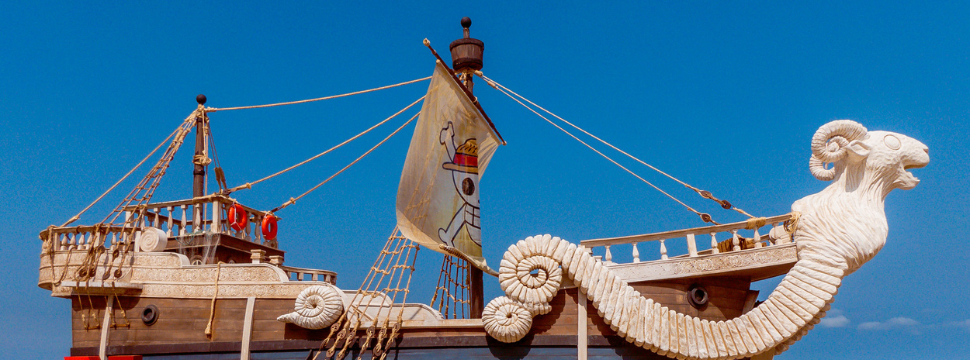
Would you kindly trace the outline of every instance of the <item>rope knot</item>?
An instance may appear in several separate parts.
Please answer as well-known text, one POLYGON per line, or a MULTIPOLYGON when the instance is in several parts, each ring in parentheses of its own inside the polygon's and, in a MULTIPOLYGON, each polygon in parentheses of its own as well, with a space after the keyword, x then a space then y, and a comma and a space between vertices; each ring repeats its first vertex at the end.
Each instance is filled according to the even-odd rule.
POLYGON ((755 218, 751 218, 746 221, 746 224, 745 229, 750 230, 757 229, 762 227, 766 224, 767 220, 767 218, 763 217, 759 217, 755 218))
POLYGON ((785 231, 789 233, 789 234, 793 234, 797 229, 801 214, 796 211, 791 213, 791 217, 783 223, 785 231))
POLYGON ((206 166, 207 166, 213 161, 204 154, 198 154, 200 155, 195 155, 193 158, 193 163, 197 165, 206 166))

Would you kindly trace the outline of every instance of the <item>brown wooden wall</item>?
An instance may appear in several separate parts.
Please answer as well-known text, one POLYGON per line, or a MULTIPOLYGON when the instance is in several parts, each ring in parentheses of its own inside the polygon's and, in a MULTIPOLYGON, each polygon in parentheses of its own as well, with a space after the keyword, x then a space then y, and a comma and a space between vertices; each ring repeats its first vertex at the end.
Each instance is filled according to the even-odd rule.
MULTIPOLYGON (((211 299, 172 299, 119 297, 121 308, 115 303, 113 314, 116 323, 122 326, 109 330, 109 345, 114 347, 156 345, 218 343, 238 343, 242 340, 246 303, 246 299, 221 299, 216 302, 212 337, 206 337, 204 332, 209 318, 211 299), (141 319, 142 311, 151 304, 159 308, 158 322, 150 326, 144 324, 141 319), (131 326, 124 327, 126 317, 131 326)), ((745 300, 758 292, 748 290, 750 283, 746 278, 718 278, 673 280, 636 283, 631 285, 647 297, 679 312, 713 321, 729 319, 740 315, 745 307, 745 300), (690 286, 696 283, 703 285, 709 293, 710 303, 702 309, 694 309, 686 300, 686 294, 690 286)), ((577 288, 560 291, 551 303, 552 311, 548 314, 534 317, 531 335, 521 341, 525 344, 540 338, 556 340, 548 346, 575 345, 578 323, 585 322, 590 339, 615 338, 616 334, 597 313, 591 302, 587 302, 587 314, 579 314, 577 288)), ((327 335, 330 329, 310 330, 277 321, 278 316, 293 311, 294 299, 256 299, 254 311, 252 341, 265 343, 303 341, 315 348, 327 335)), ((99 344, 106 297, 72 297, 72 327, 74 348, 97 348, 99 344), (86 330, 84 318, 93 304, 92 318, 86 321, 92 328, 86 330)), ((453 341, 494 341, 480 328, 434 329, 402 329, 402 340, 408 343, 424 343, 440 341, 442 346, 455 345, 446 340, 434 340, 444 338, 461 339, 453 341)), ((590 345, 596 345, 592 339, 590 345)))
MULTIPOLYGON (((730 319, 741 315, 746 301, 749 295, 756 296, 757 292, 749 290, 750 281, 745 278, 718 277, 720 278, 690 279, 683 279, 635 283, 630 285, 644 296, 669 308, 685 314, 713 321, 730 319), (692 284, 698 284, 704 287, 709 295, 709 304, 697 310, 687 302, 687 293, 692 284)), ((538 335, 576 335, 578 316, 578 290, 574 288, 559 292, 551 303, 553 309, 549 314, 538 316, 533 319, 532 333, 538 335)), ((617 336, 597 313, 597 310, 588 299, 586 319, 588 335, 617 336)))
MULTIPOLYGON (((114 305, 113 315, 117 324, 124 325, 124 318, 128 319, 130 327, 121 326, 110 330, 109 341, 111 345, 146 345, 203 342, 238 342, 242 340, 242 331, 245 318, 246 299, 221 299, 216 302, 212 337, 206 337, 205 330, 210 313, 211 300, 199 299, 169 299, 126 297, 119 297, 121 309, 116 301, 114 305), (151 304, 159 308, 159 314, 157 322, 150 326, 144 324, 141 319, 142 311, 151 304)), ((252 341, 295 339, 306 339, 300 331, 286 336, 286 324, 275 320, 278 316, 293 311, 293 299, 256 299, 253 317, 252 341)), ((98 327, 103 321, 106 299, 102 296, 92 297, 82 296, 72 298, 72 330, 74 347, 98 347, 100 340, 101 328, 85 329, 84 319, 93 302, 94 310, 90 312, 95 319, 88 319, 88 326, 98 327)))

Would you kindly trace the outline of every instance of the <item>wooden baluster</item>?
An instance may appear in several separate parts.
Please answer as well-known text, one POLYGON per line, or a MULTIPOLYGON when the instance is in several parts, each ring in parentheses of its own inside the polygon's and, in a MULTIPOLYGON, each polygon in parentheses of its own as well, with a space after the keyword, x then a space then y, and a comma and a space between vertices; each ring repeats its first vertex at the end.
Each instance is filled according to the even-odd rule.
POLYGON ((258 214, 254 213, 253 216, 253 226, 252 241, 259 244, 262 244, 261 233, 261 218, 258 214))
POLYGON ((661 259, 664 260, 668 259, 667 250, 666 246, 665 245, 665 239, 660 239, 660 247, 661 259))
POLYGON ((85 238, 84 233, 80 233, 77 237, 77 249, 82 250, 84 250, 86 245, 85 242, 85 238))
POLYGON ((697 248, 694 234, 688 234, 686 235, 689 254, 689 257, 697 257, 697 248))
POLYGON ((733 245, 732 250, 735 251, 740 251, 741 249, 739 238, 737 234, 737 230, 732 230, 732 243, 733 245))
POLYGON ((201 228, 202 218, 202 207, 197 204, 192 204, 193 209, 192 214, 193 212, 193 224, 192 233, 200 233, 203 229, 201 228))
POLYGON ((633 247, 632 251, 633 261, 635 263, 639 263, 640 261, 640 256, 637 245, 637 241, 632 243, 633 247))
POLYGON ((68 238, 68 243, 67 241, 68 246, 68 250, 74 249, 75 245, 76 234, 70 234, 68 238))
POLYGON ((68 248, 68 238, 67 234, 58 234, 57 237, 59 239, 58 244, 59 242, 59 248, 58 250, 62 251, 66 251, 68 248))
POLYGON ((174 215, 173 213, 174 209, 172 206, 168 206, 170 207, 167 207, 168 214, 167 229, 167 234, 170 238, 172 236, 173 230, 172 232, 173 226, 173 219, 174 215))
POLYGON ((118 232, 113 232, 112 235, 111 244, 108 246, 109 248, 118 244, 118 232))
POLYGON ((211 203, 212 207, 212 222, 210 226, 210 232, 215 233, 221 233, 221 203, 217 201, 214 201, 211 203))
POLYGON ((777 243, 777 239, 772 239, 771 236, 771 230, 773 230, 777 225, 777 223, 771 223, 771 227, 769 230, 769 243, 772 245, 776 245, 777 243))
POLYGON ((184 236, 187 232, 186 227, 187 222, 186 219, 186 214, 187 206, 188 205, 184 204, 180 206, 181 208, 181 213, 180 232, 180 236, 184 236))
POLYGON ((254 215, 255 238, 255 242, 257 243, 264 244, 264 240, 263 242, 261 227, 262 221, 265 215, 260 215, 258 216, 254 215))
POLYGON ((711 245, 712 253, 714 254, 718 254, 719 250, 717 241, 716 237, 716 233, 711 233, 711 245))
POLYGON ((249 213, 247 212, 243 215, 249 218, 250 218, 245 227, 243 231, 244 233, 243 237, 245 240, 252 241, 251 231, 253 224, 252 218, 251 218, 249 213))
POLYGON ((612 254, 610 250, 610 245, 605 245, 605 257, 604 255, 605 263, 608 264, 613 264, 612 259, 612 254))
MULTIPOLYGON (((135 221, 136 225, 136 228, 139 229, 139 230, 134 233, 135 238, 134 236, 133 242, 137 242, 141 235, 142 235, 142 231, 140 229, 143 229, 144 225, 145 218, 144 214, 146 213, 141 213, 137 220, 135 221)), ((136 212, 136 216, 139 215, 136 212)))
POLYGON ((763 247, 760 234, 759 233, 759 229, 755 228, 757 229, 754 229, 754 242, 755 240, 754 247, 757 248, 761 248, 763 247))

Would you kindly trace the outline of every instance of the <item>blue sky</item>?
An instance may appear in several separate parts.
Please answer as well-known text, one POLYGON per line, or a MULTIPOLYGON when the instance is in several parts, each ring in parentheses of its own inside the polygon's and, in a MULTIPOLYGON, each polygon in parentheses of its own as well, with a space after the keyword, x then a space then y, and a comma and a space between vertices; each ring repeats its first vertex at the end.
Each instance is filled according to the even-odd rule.
MULTIPOLYGON (((460 17, 472 17, 472 36, 485 41, 485 74, 652 164, 761 217, 786 213, 792 202, 825 187, 808 173, 809 138, 823 122, 845 118, 860 121, 870 129, 900 132, 928 144, 932 162, 914 173, 923 181, 914 191, 894 191, 887 200, 888 244, 874 260, 844 280, 829 318, 778 359, 961 358, 970 350, 970 313, 965 305, 968 261, 967 243, 970 108, 970 8, 965 3, 803 2, 662 3, 520 2, 459 3, 361 2, 351 4, 295 3, 211 3, 195 1, 98 5, 54 2, 2 3, 0 12, 0 217, 6 220, 0 254, 7 270, 0 310, 1 346, 11 358, 56 358, 68 355, 70 344, 69 302, 36 287, 40 229, 71 217, 133 166, 195 108, 194 95, 205 93, 211 106, 224 107, 303 99, 359 90, 431 75, 434 60, 420 41, 426 37, 446 57, 448 43, 461 36, 460 17)), ((531 234, 548 233, 572 240, 660 231, 702 225, 692 214, 581 146, 480 81, 475 92, 509 145, 499 149, 481 183, 485 257, 495 265, 508 245, 531 234)), ((408 143, 408 136, 398 136, 346 173, 281 213, 280 240, 289 265, 337 270, 341 288, 356 288, 394 225, 394 197, 408 143)), ((356 97, 289 107, 212 114, 214 140, 231 186, 258 179, 317 153, 374 124, 423 95, 426 83, 356 97)), ((341 150, 236 196, 249 206, 269 210, 332 174, 403 122, 405 117, 341 150)), ((743 220, 641 166, 623 163, 721 222, 743 220)), ((181 199, 191 196, 189 151, 182 150, 154 199, 181 199)), ((428 302, 441 256, 422 250, 411 300, 428 302)), ((131 180, 80 221, 91 224, 112 207, 133 184, 131 180)), ((486 278, 486 299, 501 295, 496 280, 486 278)), ((756 284, 766 295, 774 283, 756 284)))

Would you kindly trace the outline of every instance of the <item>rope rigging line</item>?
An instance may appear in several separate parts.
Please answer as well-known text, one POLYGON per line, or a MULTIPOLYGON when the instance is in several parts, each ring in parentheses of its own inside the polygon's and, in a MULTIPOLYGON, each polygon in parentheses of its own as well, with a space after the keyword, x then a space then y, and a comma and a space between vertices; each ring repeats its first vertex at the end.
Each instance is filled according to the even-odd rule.
MULTIPOLYGON (((166 151, 148 173, 120 203, 117 207, 113 210, 100 222, 94 225, 94 229, 89 236, 84 258, 79 269, 74 274, 75 281, 84 283, 87 288, 89 283, 96 274, 99 267, 104 269, 101 281, 106 281, 113 275, 112 284, 124 275, 123 267, 127 266, 130 271, 132 264, 130 254, 133 250, 135 233, 142 227, 138 223, 144 224, 143 212, 175 154, 194 123, 206 119, 204 108, 200 104, 197 109, 193 111, 164 143, 172 139, 166 151), (121 236, 122 242, 111 244, 111 256, 113 260, 102 265, 97 264, 100 257, 107 252, 108 230, 111 226, 126 209, 131 209, 131 216, 126 216, 121 236)), ((67 271, 71 253, 69 249, 67 261, 58 282, 62 281, 67 271)))
POLYGON ((631 170, 627 168, 582 140, 559 125, 545 117, 534 109, 525 104, 501 88, 495 86, 495 88, 555 127, 566 134, 587 147, 612 163, 640 180, 697 215, 705 222, 718 223, 712 219, 709 214, 699 212, 680 200, 656 186, 631 170))
POLYGON ((211 128, 207 123, 206 130, 208 135, 207 138, 207 142, 212 149, 213 157, 215 164, 215 168, 214 170, 216 178, 217 185, 220 189, 220 191, 227 191, 228 189, 225 178, 225 175, 218 156, 217 150, 215 146, 214 139, 211 128))
POLYGON ((708 191, 699 189, 659 169, 628 153, 606 141, 568 121, 537 104, 499 83, 486 76, 479 70, 474 73, 484 80, 491 86, 496 89, 501 91, 511 98, 516 99, 508 94, 510 93, 565 123, 570 126, 600 142, 618 152, 663 175, 677 182, 698 194, 705 199, 709 199, 719 204, 722 208, 734 210, 753 219, 754 216, 724 200, 719 199, 715 197, 708 191))
POLYGON ((331 326, 330 330, 311 359, 316 359, 324 352, 327 359, 333 358, 342 359, 352 350, 359 353, 356 359, 361 359, 369 349, 372 359, 379 360, 385 359, 389 348, 395 344, 404 320, 403 315, 420 246, 403 236, 396 226, 367 275, 342 314, 331 326), (407 280, 402 288, 405 276, 407 280))
POLYGON ((375 150, 404 128, 419 116, 420 112, 415 114, 407 121, 382 140, 363 154, 347 165, 320 183, 298 196, 289 200, 278 207, 270 211, 270 213, 274 213, 287 207, 293 204, 298 200, 325 184, 355 164, 375 150))
POLYGON ((312 102, 344 97, 366 93, 387 89, 410 84, 431 79, 431 76, 386 86, 342 94, 311 99, 260 105, 259 105, 219 108, 211 108, 211 107, 204 109, 208 112, 224 111, 250 109, 271 107, 289 105, 312 102))
MULTIPOLYGON (((132 190, 118 206, 107 216, 100 222, 103 223, 110 221, 112 225, 126 208, 134 206, 141 207, 149 201, 160 182, 165 172, 175 155, 198 118, 206 119, 206 115, 203 107, 199 105, 198 109, 192 112, 183 122, 177 130, 176 135, 162 156, 149 172, 132 190)), ((125 224, 128 225, 130 220, 126 219, 125 224)))
POLYGON ((179 132, 180 126, 154 148, 151 152, 136 165, 127 173, 91 203, 77 214, 59 227, 65 227, 77 220, 82 215, 107 195, 136 170, 175 135, 179 132))
POLYGON ((287 172, 312 161, 335 150, 360 137, 366 134, 394 118, 412 107, 423 100, 427 96, 423 96, 389 117, 356 135, 336 145, 331 148, 308 159, 261 179, 231 188, 226 191, 227 194, 244 189, 251 189, 252 186, 269 179, 287 172))

